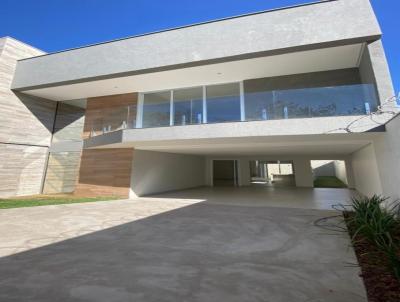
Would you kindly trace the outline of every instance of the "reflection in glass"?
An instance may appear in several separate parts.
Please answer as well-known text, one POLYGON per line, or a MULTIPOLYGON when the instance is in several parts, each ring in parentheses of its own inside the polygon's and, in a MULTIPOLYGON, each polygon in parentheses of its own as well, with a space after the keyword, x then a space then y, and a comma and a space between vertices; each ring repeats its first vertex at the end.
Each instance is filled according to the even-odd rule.
POLYGON ((199 124, 202 124, 203 114, 203 104, 202 87, 195 87, 197 88, 192 88, 176 90, 173 91, 174 121, 174 125, 199 124))
POLYGON ((142 122, 143 128, 150 127, 170 126, 170 95, 171 95, 170 91, 165 91, 161 92, 144 94, 143 105, 143 118, 142 122))
POLYGON ((215 85, 206 87, 207 111, 207 122, 212 123, 232 121, 241 121, 240 108, 240 88, 239 83, 229 83, 231 84, 215 85))
POLYGON ((325 87, 283 90, 273 91, 253 91, 245 93, 245 104, 246 120, 286 119, 289 118, 305 118, 335 116, 358 115, 368 114, 372 111, 376 110, 377 104, 377 99, 375 87, 369 84, 360 84, 356 85, 350 85, 330 87, 325 87))

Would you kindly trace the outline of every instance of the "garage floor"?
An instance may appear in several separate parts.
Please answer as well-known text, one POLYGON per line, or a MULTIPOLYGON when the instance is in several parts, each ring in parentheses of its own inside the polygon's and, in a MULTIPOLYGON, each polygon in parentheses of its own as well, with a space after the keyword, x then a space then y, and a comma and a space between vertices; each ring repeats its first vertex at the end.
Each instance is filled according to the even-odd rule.
POLYGON ((250 206, 263 206, 286 207, 292 208, 315 209, 332 210, 332 207, 339 204, 348 204, 352 197, 357 195, 356 191, 347 189, 325 188, 314 188, 282 187, 271 187, 259 185, 244 187, 204 187, 152 195, 144 197, 144 199, 165 200, 173 200, 200 201, 215 204, 244 204, 250 206))
POLYGON ((355 266, 356 260, 346 233, 335 233, 313 225, 314 220, 334 214, 330 211, 277 207, 259 203, 254 207, 237 201, 233 204, 202 202, 196 200, 144 198, 136 200, 114 201, 0 210, 0 301, 112 301, 172 301, 260 301, 283 302, 294 301, 357 302, 366 301, 365 291, 355 266))

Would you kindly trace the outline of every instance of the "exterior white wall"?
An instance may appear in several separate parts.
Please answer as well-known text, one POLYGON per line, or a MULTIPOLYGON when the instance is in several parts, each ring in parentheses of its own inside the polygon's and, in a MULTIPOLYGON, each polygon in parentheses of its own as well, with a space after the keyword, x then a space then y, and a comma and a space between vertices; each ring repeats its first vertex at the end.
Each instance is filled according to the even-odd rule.
POLYGON ((311 165, 313 170, 313 174, 314 178, 318 176, 334 176, 341 180, 345 184, 349 185, 347 174, 347 170, 346 165, 344 160, 312 160, 311 165))
POLYGON ((139 150, 135 150, 132 163, 131 188, 130 197, 132 198, 145 195, 169 191, 178 190, 201 186, 205 185, 205 157, 197 156, 139 150))
POLYGON ((373 144, 370 144, 365 147, 357 151, 352 154, 352 166, 354 175, 355 185, 356 190, 361 193, 367 196, 370 196, 374 194, 382 194, 382 190, 381 181, 380 177, 373 144))
MULTIPOLYGON (((127 129, 120 132, 112 132, 105 135, 96 136, 85 140, 84 145, 86 148, 105 147, 112 144, 116 147, 121 147, 126 146, 143 148, 153 144, 160 144, 160 141, 167 145, 169 144, 180 145, 191 143, 197 145, 205 143, 205 140, 224 139, 224 140, 244 138, 265 139, 273 140, 274 136, 320 135, 324 135, 330 132, 348 125, 356 119, 360 119, 361 116, 337 116, 333 117, 307 118, 274 120, 244 122, 233 122, 180 126, 148 128, 138 129, 127 129)), ((370 119, 365 118, 356 123, 355 132, 364 132, 376 127, 378 124, 370 119)), ((287 140, 295 141, 296 137, 292 137, 287 140)), ((221 142, 209 142, 216 144, 221 142)))
POLYGON ((293 160, 295 177, 296 186, 299 187, 313 187, 313 181, 312 170, 311 166, 310 159, 306 158, 298 158, 293 160))
POLYGON ((323 176, 336 176, 335 168, 335 164, 333 160, 314 160, 312 161, 311 162, 311 166, 313 171, 313 175, 314 177, 323 176))
POLYGON ((400 125, 400 116, 397 116, 386 125, 386 132, 374 141, 375 150, 382 190, 384 195, 393 199, 400 199, 400 131, 399 133, 400 125))
POLYGON ((338 179, 339 179, 344 183, 348 185, 348 181, 346 171, 346 165, 344 161, 340 161, 336 160, 335 162, 334 160, 334 164, 335 174, 338 179))

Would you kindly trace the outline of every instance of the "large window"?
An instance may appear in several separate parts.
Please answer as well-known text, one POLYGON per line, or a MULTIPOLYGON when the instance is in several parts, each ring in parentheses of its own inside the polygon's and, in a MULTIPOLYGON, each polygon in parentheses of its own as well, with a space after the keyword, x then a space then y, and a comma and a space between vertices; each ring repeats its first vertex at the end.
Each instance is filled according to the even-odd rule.
POLYGON ((151 127, 170 126, 170 107, 171 91, 163 91, 165 92, 160 92, 144 94, 143 99, 143 114, 142 127, 151 127))
POLYGON ((207 122, 210 123, 226 122, 231 121, 241 121, 240 96, 240 87, 239 83, 229 83, 231 84, 215 85, 206 87, 207 113, 207 122))
POLYGON ((195 88, 181 89, 173 91, 173 97, 174 119, 174 125, 199 124, 203 123, 203 91, 202 87, 197 87, 195 88))

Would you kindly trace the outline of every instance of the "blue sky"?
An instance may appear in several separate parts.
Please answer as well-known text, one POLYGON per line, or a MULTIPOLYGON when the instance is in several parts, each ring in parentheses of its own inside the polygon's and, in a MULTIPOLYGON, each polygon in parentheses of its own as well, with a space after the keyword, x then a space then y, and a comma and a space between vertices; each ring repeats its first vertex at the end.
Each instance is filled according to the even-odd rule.
MULTIPOLYGON (((1 0, 2 14, 0 29, 0 36, 11 36, 47 52, 51 52, 105 41, 184 25, 268 9, 299 4, 313 1, 301 0, 206 0, 199 1, 177 0, 75 0, 1 0)), ((396 91, 400 91, 400 64, 399 55, 400 47, 399 36, 397 28, 399 28, 398 13, 400 6, 400 0, 371 0, 384 33, 383 39, 396 91)))

